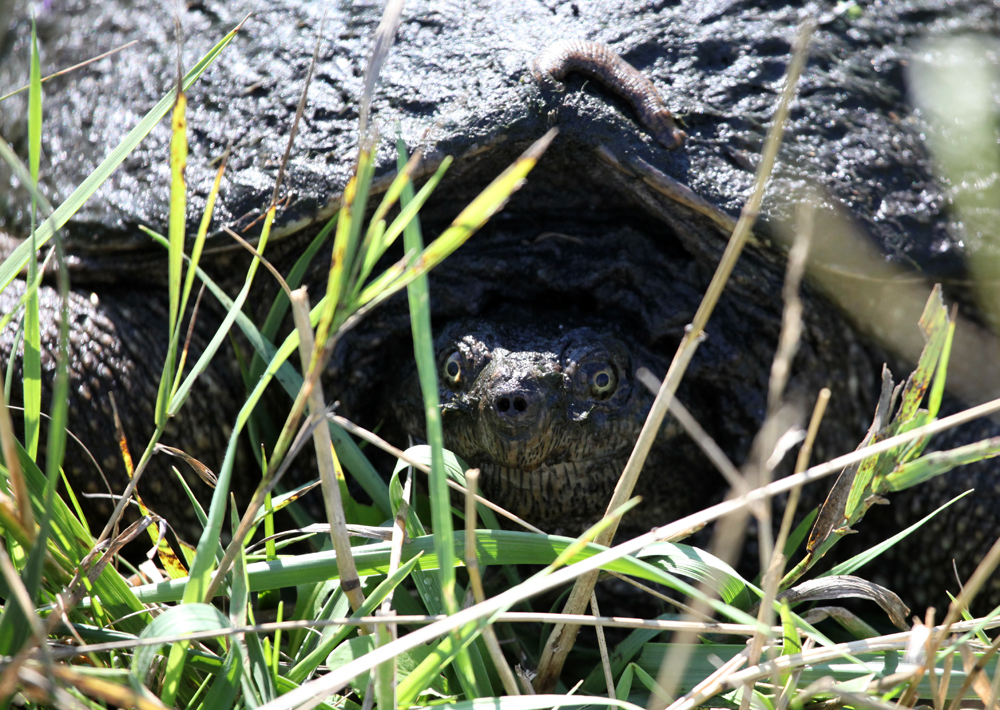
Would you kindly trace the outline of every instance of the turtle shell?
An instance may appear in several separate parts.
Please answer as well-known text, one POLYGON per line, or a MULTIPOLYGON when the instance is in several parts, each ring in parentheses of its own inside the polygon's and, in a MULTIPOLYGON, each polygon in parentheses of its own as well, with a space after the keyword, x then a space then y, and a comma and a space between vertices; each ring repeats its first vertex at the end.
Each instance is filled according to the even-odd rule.
MULTIPOLYGON (((526 3, 510 2, 428 2, 406 12, 372 106, 373 118, 384 134, 427 149, 429 162, 446 154, 461 159, 501 154, 498 164, 554 121, 581 145, 607 148, 621 161, 644 162, 687 187, 722 212, 736 216, 752 187, 756 162, 803 11, 783 3, 702 3, 698 7, 576 2, 526 3), (593 81, 570 75, 567 94, 555 103, 543 95, 529 70, 529 61, 549 44, 567 37, 603 41, 655 83, 667 106, 682 120, 688 137, 683 150, 666 151, 640 126, 628 105, 593 81)), ((331 214, 351 171, 357 147, 357 104, 378 13, 376 6, 325 8, 305 2, 277 2, 237 8, 227 3, 198 2, 181 15, 181 65, 187 69, 252 10, 238 36, 189 92, 191 223, 193 233, 219 158, 231 142, 232 152, 216 222, 239 227, 254 222, 268 202, 318 34, 322 32, 317 68, 291 157, 279 226, 287 233, 331 214)), ((929 33, 992 30, 996 11, 977 3, 920 12, 901 1, 853 16, 815 11, 821 16, 765 213, 771 219, 788 214, 787 193, 805 181, 819 182, 856 217, 890 259, 917 263, 931 274, 954 269, 958 239, 947 231, 941 193, 931 176, 921 136, 926 127, 906 103, 902 70, 914 39, 929 33)), ((37 16, 44 74, 136 41, 121 52, 46 83, 43 186, 53 204, 66 198, 155 103, 177 82, 178 52, 172 13, 166 8, 53 1, 37 16)), ((137 224, 165 230, 169 126, 162 122, 66 227, 75 254, 150 249, 137 224)), ((0 84, 5 92, 24 83, 28 53, 27 15, 9 18, 0 84)), ((0 129, 18 147, 25 137, 26 94, 6 99, 0 129)), ((0 225, 9 236, 24 237, 28 218, 20 195, 12 190, 4 199, 0 225)), ((394 167, 394 153, 387 141, 378 157, 384 172, 394 167)))

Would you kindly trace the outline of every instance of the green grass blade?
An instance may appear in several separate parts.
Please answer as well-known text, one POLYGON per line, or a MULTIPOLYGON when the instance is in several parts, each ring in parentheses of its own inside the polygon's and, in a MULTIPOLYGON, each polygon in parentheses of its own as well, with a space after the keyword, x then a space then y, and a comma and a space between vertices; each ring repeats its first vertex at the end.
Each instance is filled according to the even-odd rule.
POLYGON ((224 157, 210 189, 194 243, 192 246, 188 269, 181 294, 179 313, 182 318, 185 312, 194 283, 196 274, 196 270, 199 264, 219 193, 223 176, 227 165, 228 152, 224 157))
POLYGON ((158 428, 165 428, 168 405, 174 386, 179 330, 178 326, 185 238, 186 216, 186 187, 184 175, 188 154, 185 93, 181 92, 177 96, 171 120, 172 136, 170 144, 170 168, 171 176, 168 227, 169 246, 168 253, 168 290, 169 296, 168 319, 168 348, 160 380, 155 411, 155 421, 158 428))
POLYGON ((356 303, 359 307, 371 302, 378 302, 421 275, 427 273, 466 241, 491 217, 502 208, 512 193, 518 189, 556 135, 556 130, 552 129, 530 147, 510 166, 477 196, 459 215, 446 230, 407 266, 396 266, 388 269, 362 290, 356 303))
MULTIPOLYGON (((46 460, 47 474, 51 487, 51 494, 53 498, 60 479, 60 470, 65 455, 66 430, 68 423, 69 389, 68 363, 69 321, 67 298, 64 291, 61 299, 62 303, 59 333, 59 343, 55 381, 53 386, 52 401, 50 408, 50 420, 46 451, 46 460)), ((47 516, 51 510, 51 502, 46 506, 47 516)))
POLYGON ((792 558, 805 542, 818 514, 818 508, 813 508, 788 536, 784 550, 785 558, 792 558))
MULTIPOLYGON (((173 106, 176 98, 176 86, 162 98, 126 136, 104 160, 34 233, 38 249, 53 236, 54 232, 66 223, 107 179, 111 174, 173 106)), ((30 242, 26 241, 17 247, 0 266, 0 290, 6 288, 27 264, 34 250, 30 242)), ((231 42, 242 27, 244 20, 216 44, 184 77, 181 90, 187 90, 211 64, 225 47, 231 42)))
MULTIPOLYGON (((346 617, 350 610, 349 601, 340 588, 339 582, 333 581, 299 586, 296 591, 296 599, 293 617, 296 621, 319 618, 325 619, 346 617)), ((295 629, 289 632, 288 653, 296 664, 317 646, 318 640, 314 634, 307 634, 304 629, 295 629)), ((321 638, 325 638, 336 632, 335 628, 326 628, 321 633, 321 638)))
MULTIPOLYGON (((10 657, 17 654, 31 633, 32 626, 20 603, 8 596, 0 619, 0 654, 10 657)), ((31 604, 37 604, 38 592, 41 582, 41 567, 44 560, 46 547, 46 538, 40 534, 28 552, 27 562, 20 576, 31 604)))
MULTIPOLYGON (((369 247, 364 252, 364 262, 356 286, 360 290, 377 262, 415 216, 437 186, 452 162, 451 156, 445 158, 435 173, 425 184, 420 191, 403 205, 399 214, 388 227, 382 226, 382 233, 376 233, 377 225, 383 222, 373 222, 370 230, 371 242, 369 247)), ((402 191, 402 184, 398 189, 402 191)))
POLYGON ((398 684, 397 691, 398 703, 400 707, 409 708, 416 704, 418 698, 459 656, 476 638, 486 624, 486 619, 468 624, 448 635, 443 637, 422 662, 398 684))
MULTIPOLYGON (((908 380, 900 398, 900 408, 897 417, 900 422, 905 422, 914 416, 928 389, 932 378, 937 370, 940 357, 949 330, 947 309, 943 303, 940 287, 935 287, 929 297, 919 322, 926 341, 916 368, 908 380)), ((906 431, 899 428, 898 432, 906 431)))
POLYGON ((888 491, 900 491, 916 485, 961 466, 1000 455, 1000 437, 995 437, 945 451, 935 451, 899 466, 884 479, 888 491))
MULTIPOLYGON (((154 639, 162 636, 230 628, 229 619, 213 606, 205 604, 189 604, 168 609, 145 626, 140 635, 140 639, 154 639)), ((130 672, 139 682, 143 682, 149 674, 153 661, 162 648, 162 643, 138 647, 133 657, 130 672)))
POLYGON ((417 166, 406 163, 398 169, 396 175, 386 191, 369 221, 369 227, 361 246, 362 253, 366 252, 371 245, 377 243, 375 232, 378 223, 384 223, 385 217, 398 200, 404 186, 410 183, 412 170, 417 166))
MULTIPOLYGON (((184 596, 185 604, 203 600, 215 560, 215 550, 219 540, 233 469, 238 437, 264 390, 259 385, 241 409, 229 443, 223 465, 220 470, 208 514, 208 521, 198 542, 196 556, 190 571, 189 583, 184 596)), ((169 410, 174 413, 184 401, 195 379, 207 366, 210 359, 222 342, 247 296, 260 259, 255 257, 249 267, 244 286, 222 323, 175 397, 169 410)), ((258 253, 263 251, 276 212, 272 205, 267 214, 258 247, 258 253)), ((260 382, 265 384, 271 378, 264 376, 260 382)))
POLYGON ((424 185, 416 195, 412 195, 412 184, 410 191, 410 196, 402 207, 399 214, 387 228, 379 246, 379 251, 376 258, 380 258, 385 251, 406 228, 419 211, 435 189, 454 160, 449 155, 442 162, 434 174, 424 185))
MULTIPOLYGON (((466 483, 465 472, 468 468, 462 460, 446 448, 443 452, 444 466, 448 477, 464 487, 466 483)), ((418 463, 422 463, 429 467, 431 463, 431 451, 429 446, 422 444, 409 447, 405 452, 408 458, 418 463)), ((500 530, 501 526, 494 511, 481 503, 477 503, 477 513, 482 521, 482 527, 489 529, 500 530)), ((409 465, 404 461, 398 460, 394 470, 394 476, 409 465)))
MULTIPOLYGON (((568 538, 502 530, 477 530, 475 538, 481 565, 523 564, 542 565, 550 564, 576 541, 568 538)), ((251 592, 325 581, 336 578, 335 556, 331 551, 299 555, 270 562, 248 564, 248 575, 251 592)), ((684 594, 704 598, 693 585, 685 582, 663 568, 632 557, 626 557, 609 564, 606 569, 668 586, 684 594)), ((390 543, 378 543, 354 548, 355 561, 360 575, 387 574, 391 547, 390 543)), ((174 580, 134 588, 135 597, 146 603, 176 601, 182 597, 186 580, 174 580)), ((424 536, 405 542, 402 547, 402 561, 408 561, 421 554, 419 569, 425 571, 435 570, 438 563, 433 536, 424 536)), ((714 599, 711 607, 738 623, 756 625, 756 618, 714 599)), ((592 557, 606 548, 587 543, 568 562, 575 563, 592 557)), ((465 548, 464 531, 455 533, 456 557, 464 560, 465 548)), ((676 574, 687 574, 686 570, 678 569, 676 574)))
POLYGON ((949 501, 907 528, 877 545, 839 564, 820 576, 847 575, 852 574, 862 566, 872 560, 886 550, 921 527, 932 518, 949 506, 973 492, 971 490, 963 493, 949 501))
MULTIPOLYGON (((332 653, 327 660, 327 668, 332 672, 376 650, 375 639, 371 636, 362 636, 349 639, 332 653)), ((392 657, 390 661, 397 667, 398 678, 406 678, 434 649, 430 646, 422 646, 392 657)), ((432 691, 438 698, 451 696, 449 679, 439 676, 432 687, 432 691)), ((365 672, 353 679, 350 684, 360 695, 366 694, 370 678, 370 672, 365 672)), ((379 707, 402 708, 407 707, 393 700, 378 699, 379 707), (386 702, 392 703, 386 706, 386 702)), ((378 693, 379 689, 376 684, 376 698, 380 697, 378 693)), ((378 668, 376 668, 376 678, 378 673, 378 668)))
MULTIPOLYGON (((376 701, 379 708, 397 708, 398 702, 395 694, 397 670, 396 659, 395 657, 380 665, 376 668, 375 683, 376 701)), ((392 641, 392 637, 386 625, 378 625, 375 630, 377 645, 382 646, 392 641)))
POLYGON ((936 418, 939 412, 945 388, 946 376, 956 325, 956 319, 949 319, 947 331, 928 400, 928 413, 931 418, 936 418))
POLYGON ((615 697, 620 701, 626 701, 630 694, 635 673, 635 669, 639 668, 635 664, 629 663, 620 678, 615 688, 615 697))
MULTIPOLYGON (((53 527, 53 518, 56 507, 56 493, 65 444, 65 431, 68 403, 68 282, 65 259, 60 257, 59 284, 61 305, 56 373, 52 394, 51 417, 47 449, 47 475, 45 480, 39 531, 29 551, 22 577, 29 598, 36 602, 42 589, 43 575, 48 559, 48 544, 53 527)), ((24 354, 26 431, 30 430, 27 440, 27 455, 32 460, 36 459, 39 437, 41 386, 40 377, 40 335, 37 290, 27 303, 24 354)), ((29 162, 32 192, 32 225, 35 220, 38 205, 37 190, 41 148, 42 100, 36 30, 33 21, 29 98, 29 162)), ((0 635, 8 652, 17 650, 29 634, 28 621, 19 604, 6 604, 0 623, 0 635)), ((33 254, 29 264, 29 281, 37 282, 37 254, 33 254)), ((64 503, 59 512, 68 513, 64 503)))
POLYGON ((198 706, 198 710, 229 710, 233 705, 239 693, 244 675, 243 655, 239 644, 230 643, 222 668, 218 672, 203 702, 198 706))
MULTIPOLYGON (((627 672, 632 659, 641 652, 643 647, 662 632, 655 629, 635 629, 629 633, 625 640, 618 644, 610 658, 610 664, 613 678, 627 672)), ((606 684, 603 665, 599 662, 587 677, 580 691, 586 693, 597 693, 606 689, 606 684)), ((655 618, 660 620, 676 618, 675 615, 663 614, 655 618)))
MULTIPOLYGON (((178 318, 175 324, 175 328, 171 330, 172 344, 171 353, 168 359, 172 363, 176 357, 177 345, 180 341, 180 324, 187 309, 190 295, 193 288, 197 269, 201 257, 217 199, 228 156, 227 152, 217 172, 208 196, 199 227, 191 252, 188 269, 183 288, 180 294, 180 302, 178 310, 178 318)), ((175 395, 183 374, 183 356, 180 365, 180 369, 173 378, 173 386, 170 393, 172 399, 175 395)), ((178 252, 182 263, 184 256, 183 242, 178 252)), ((183 185, 183 170, 180 177, 183 185)), ((175 207, 172 200, 171 209, 175 207)), ((183 232, 183 223, 180 230, 183 232)))
MULTIPOLYGON (((441 419, 438 383, 431 326, 427 278, 425 274, 411 281, 407 288, 415 359, 423 397, 427 439, 431 450, 431 473, 429 486, 432 522, 439 560, 454 560, 453 533, 451 507, 443 456, 443 432, 441 419)), ((455 592, 455 573, 453 564, 442 564, 439 568, 439 580, 446 613, 455 613, 458 608, 455 592)), ((419 253, 424 248, 419 221, 415 216, 404 228, 404 248, 409 252, 419 253)), ((408 183, 401 189, 400 204, 404 211, 414 197, 413 185, 408 183)), ((400 140, 397 144, 399 173, 403 172, 408 157, 405 144, 400 140)))
MULTIPOLYGON (((9 357, 4 375, 4 406, 10 406, 10 395, 12 391, 14 368, 17 358, 9 357)), ((16 353, 21 346, 23 339, 24 324, 23 319, 18 322, 17 328, 11 341, 10 353, 16 353)), ((9 321, 20 307, 19 305, 16 310, 9 313, 4 318, 7 322, 0 321, 0 332, 5 332, 9 321)))
MULTIPOLYGON (((250 292, 254 278, 260 264, 260 259, 255 256, 248 269, 243 286, 216 332, 192 367, 190 372, 180 385, 171 399, 167 411, 169 416, 174 416, 182 407, 198 377, 205 371, 221 345, 225 341, 231 327, 237 318, 250 292)), ((257 247, 257 252, 262 255, 266 246, 275 214, 273 206, 267 213, 257 247)))
MULTIPOLYGON (((180 684, 182 675, 185 665, 185 658, 189 644, 185 640, 172 644, 166 663, 160 699, 168 707, 173 706, 180 684)), ((183 609, 189 605, 174 608, 183 609)))
MULTIPOLYGON (((453 669, 466 697, 483 697, 488 694, 482 686, 489 686, 487 671, 477 647, 459 643, 453 638, 454 643, 447 647, 458 649, 455 653, 435 651, 419 663, 414 677, 407 676, 408 686, 404 691, 406 698, 415 698, 423 693, 440 678, 446 666, 454 662, 453 669)), ((442 586, 442 574, 435 575, 425 570, 415 570, 412 578, 428 614, 450 614, 442 586)), ((390 491, 395 517, 403 502, 403 488, 399 475, 406 466, 401 460, 397 465, 390 481, 390 491)), ((411 504, 406 521, 406 533, 411 538, 425 536, 425 529, 414 508, 411 504)), ((451 568, 451 577, 454 581, 454 567, 463 563, 455 557, 453 550, 442 557, 439 532, 431 536, 435 543, 436 557, 450 561, 446 566, 451 568)), ((401 703, 409 702, 401 695, 401 703)))
POLYGON ((168 237, 170 244, 168 263, 169 313, 169 334, 174 337, 178 321, 186 229, 186 206, 187 208, 185 173, 188 155, 187 128, 186 111, 187 101, 185 93, 178 93, 171 121, 172 133, 170 148, 170 161, 171 183, 168 225, 168 237))
POLYGON ((353 296, 356 301, 356 296, 363 284, 368 278, 378 258, 376 255, 383 241, 386 228, 385 220, 383 219, 372 223, 369 233, 371 240, 371 244, 363 245, 362 248, 364 254, 363 263, 360 268, 359 273, 354 285, 354 292, 353 296))
MULTIPOLYGON (((53 500, 52 531, 49 550, 55 564, 46 566, 46 577, 55 583, 63 586, 69 583, 72 571, 94 547, 94 540, 61 499, 57 497, 53 500)), ((135 612, 142 612, 144 608, 117 570, 108 564, 93 585, 92 594, 98 597, 105 610, 114 618, 122 619, 118 628, 131 633, 139 634, 151 618, 145 614, 136 615, 135 612)), ((45 510, 45 491, 47 480, 22 447, 18 446, 19 458, 29 492, 35 517, 41 520, 45 510)))
MULTIPOLYGON (((56 369, 53 387, 46 452, 46 480, 40 528, 29 557, 25 577, 25 586, 32 598, 37 599, 42 584, 44 564, 48 549, 48 542, 53 530, 53 523, 58 497, 56 491, 61 478, 60 470, 64 457, 69 398, 68 355, 69 331, 68 293, 68 280, 64 255, 60 254, 59 290, 60 300, 59 336, 56 369)), ((59 499, 61 513, 68 513, 68 507, 59 499)), ((62 251, 62 246, 60 242, 57 247, 62 251)))
MULTIPOLYGON (((27 301, 24 323, 23 358, 23 383, 25 446, 33 460, 37 458, 40 435, 41 403, 41 345, 38 290, 33 290, 27 301)), ((41 154, 42 99, 36 25, 32 19, 28 127, 29 166, 31 185, 37 189, 41 154)), ((32 237, 29 241, 31 252, 28 262, 28 283, 35 283, 38 278, 38 245, 35 235, 35 225, 37 213, 37 202, 34 191, 32 195, 31 220, 32 237)))
POLYGON ((759 593, 728 564, 714 555, 694 547, 666 542, 660 542, 648 546, 635 555, 641 560, 661 567, 665 570, 693 579, 714 590, 725 603, 745 609, 759 599, 759 593))
MULTIPOLYGON (((413 579, 416 590, 428 614, 447 614, 440 585, 440 576, 435 576, 422 568, 414 572, 413 579)), ((397 516, 404 502, 403 497, 403 486, 399 475, 406 466, 399 462, 390 480, 390 497, 393 507, 393 518, 397 516)), ((410 539, 428 537, 426 530, 413 505, 411 503, 405 523, 407 535, 410 539)), ((435 541, 435 559, 441 559, 440 554, 435 541)), ((454 565, 454 559, 450 556, 451 564, 454 565)))
MULTIPOLYGON (((651 693, 655 693, 661 698, 667 697, 665 691, 656 683, 655 679, 640 666, 631 664, 634 669, 635 678, 640 681, 645 688, 651 693)), ((625 700, 619 697, 619 700, 623 701, 625 700)))
MULTIPOLYGON (((232 639, 232 646, 239 646, 240 654, 246 658, 245 669, 249 672, 242 674, 240 680, 244 694, 245 704, 250 707, 270 701, 277 697, 277 692, 259 635, 254 632, 232 639)), ((235 626, 247 625, 248 614, 251 610, 249 586, 246 574, 246 553, 244 548, 239 551, 234 561, 230 611, 230 621, 235 626)), ((234 535, 240 523, 234 500, 231 509, 231 522, 232 532, 234 535)), ((206 701, 205 707, 209 710, 217 710, 216 706, 206 701)), ((235 698, 237 687, 232 688, 232 697, 235 698)), ((220 693, 228 691, 222 687, 220 693)))
POLYGON ((343 298, 348 289, 350 275, 355 273, 354 262, 371 182, 374 172, 372 151, 363 148, 359 153, 355 175, 344 190, 343 202, 337 227, 326 295, 327 302, 317 325, 315 345, 310 371, 320 356, 334 326, 338 307, 342 305, 343 298))
MULTIPOLYGON (((285 280, 289 288, 295 290, 301 283, 307 270, 317 253, 337 224, 339 213, 330 219, 313 239, 296 261, 285 280)), ((290 303, 284 291, 280 289, 273 302, 263 326, 260 330, 261 335, 272 342, 290 307, 290 303)), ((262 352, 256 351, 250 370, 251 381, 256 381, 264 370, 267 362, 262 352)))
POLYGON ((29 77, 28 136, 29 150, 29 167, 33 183, 37 186, 39 174, 41 149, 42 107, 42 98, 40 65, 37 41, 37 30, 35 19, 32 17, 31 40, 31 51, 29 77))

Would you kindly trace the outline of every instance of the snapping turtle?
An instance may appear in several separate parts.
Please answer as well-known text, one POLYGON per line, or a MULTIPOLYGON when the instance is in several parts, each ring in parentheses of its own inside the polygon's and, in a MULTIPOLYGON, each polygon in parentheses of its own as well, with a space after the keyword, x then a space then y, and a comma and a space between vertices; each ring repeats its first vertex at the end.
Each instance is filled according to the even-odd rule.
MULTIPOLYGON (((753 182, 753 170, 802 11, 782 2, 618 6, 585 2, 468 2, 424 3, 405 17, 373 107, 373 120, 424 150, 427 171, 449 153, 458 159, 422 216, 426 232, 440 227, 503 166, 553 123, 563 132, 507 210, 432 276, 433 310, 439 325, 473 316, 529 345, 541 327, 554 342, 576 328, 602 333, 650 355, 651 366, 661 372, 695 310, 753 182), (668 150, 637 119, 635 107, 595 82, 570 72, 563 91, 536 82, 529 62, 546 46, 569 37, 605 41, 654 84, 687 133, 683 146, 668 150)), ((776 236, 791 219, 793 199, 807 183, 823 186, 828 206, 846 208, 891 263, 914 264, 933 277, 961 270, 962 235, 949 232, 943 194, 932 176, 920 119, 906 103, 902 69, 918 34, 967 30, 996 31, 995 11, 975 4, 918 10, 892 2, 852 15, 815 5, 820 21, 757 236, 739 262, 679 395, 732 458, 743 461, 765 411, 767 382, 781 317, 784 257, 776 236)), ((356 99, 377 13, 374 9, 275 1, 260 6, 235 41, 189 92, 191 235, 204 203, 216 160, 231 141, 233 153, 215 220, 253 237, 271 191, 317 31, 325 14, 324 36, 309 101, 289 165, 285 207, 278 217, 271 259, 281 267, 337 207, 356 151, 356 99)), ((71 424, 119 487, 122 479, 109 396, 114 393, 130 442, 147 440, 166 338, 164 258, 137 227, 142 223, 164 232, 169 131, 161 124, 63 229, 71 256, 73 389, 71 424)), ((55 203, 65 198, 176 79, 171 18, 157 8, 56 1, 38 16, 43 74, 138 39, 138 45, 48 83, 42 188, 55 203)), ((881 352, 844 313, 810 284, 801 348, 795 362, 792 390, 810 398, 822 384, 835 389, 816 455, 829 456, 854 448, 873 411, 881 352)), ((386 413, 374 410, 408 334, 403 314, 391 308, 342 344, 328 373, 344 412, 369 421, 386 413)), ((218 461, 243 388, 232 358, 218 357, 178 419, 169 440, 211 466, 218 461)), ((669 500, 674 489, 692 492, 683 509, 710 501, 722 488, 710 465, 668 424, 662 461, 643 481, 669 500)), ((241 19, 228 3, 200 2, 181 15, 183 63, 188 66, 241 19)), ((13 12, 4 40, 0 93, 19 86, 27 75, 26 12, 13 12)), ((8 248, 26 236, 29 221, 23 194, 0 194, 0 231, 8 248)), ((25 99, 18 95, 4 101, 0 133, 23 149, 25 99)), ((223 276, 244 258, 220 231, 209 238, 210 269, 223 276)), ((958 552, 917 544, 902 551, 943 580, 939 565, 958 552)), ((153 507, 180 517, 188 507, 150 478, 164 492, 145 495, 153 507)), ((46 346, 55 342, 55 296, 46 286, 42 294, 46 346)), ((971 501, 956 515, 977 521, 988 539, 992 507, 971 501)), ((75 482, 93 480, 91 465, 74 449, 66 464, 75 482)), ((893 508, 925 510, 940 494, 923 489, 893 508)), ((197 354, 217 315, 200 315, 191 348, 197 354)), ((24 288, 17 280, 0 295, 3 311, 12 310, 24 288)), ((379 174, 390 175, 395 157, 387 147, 376 156, 379 174)), ((0 335, 2 358, 8 359, 16 337, 12 329, 0 335)), ((958 569, 966 575, 977 551, 965 550, 958 569)), ((940 496, 965 485, 950 478, 940 496)), ((964 481, 986 474, 982 467, 964 473, 964 481)), ((559 504, 550 519, 573 514, 559 504)))

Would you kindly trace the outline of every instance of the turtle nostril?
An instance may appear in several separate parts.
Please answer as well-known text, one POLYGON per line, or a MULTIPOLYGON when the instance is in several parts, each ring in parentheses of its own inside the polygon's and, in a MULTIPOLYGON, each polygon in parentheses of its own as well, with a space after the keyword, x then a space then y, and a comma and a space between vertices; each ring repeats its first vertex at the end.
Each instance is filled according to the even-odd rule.
POLYGON ((497 414, 509 419, 512 421, 528 411, 530 405, 529 398, 519 394, 515 395, 507 395, 497 396, 494 400, 494 409, 497 414))

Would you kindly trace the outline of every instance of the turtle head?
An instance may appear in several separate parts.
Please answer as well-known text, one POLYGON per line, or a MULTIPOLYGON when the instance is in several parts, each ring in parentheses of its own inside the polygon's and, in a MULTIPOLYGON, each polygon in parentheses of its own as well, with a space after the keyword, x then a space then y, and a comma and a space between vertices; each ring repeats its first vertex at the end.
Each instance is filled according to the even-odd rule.
MULTIPOLYGON (((483 490, 496 502, 529 519, 540 521, 591 505, 582 498, 593 497, 597 508, 605 502, 641 428, 651 397, 633 388, 634 361, 630 347, 611 331, 588 327, 543 326, 531 324, 498 324, 484 320, 460 320, 449 325, 435 341, 445 446, 482 471, 483 490)), ((417 411, 422 411, 415 375, 410 381, 404 401, 417 411)), ((414 423, 413 416, 401 416, 400 421, 414 423)))

